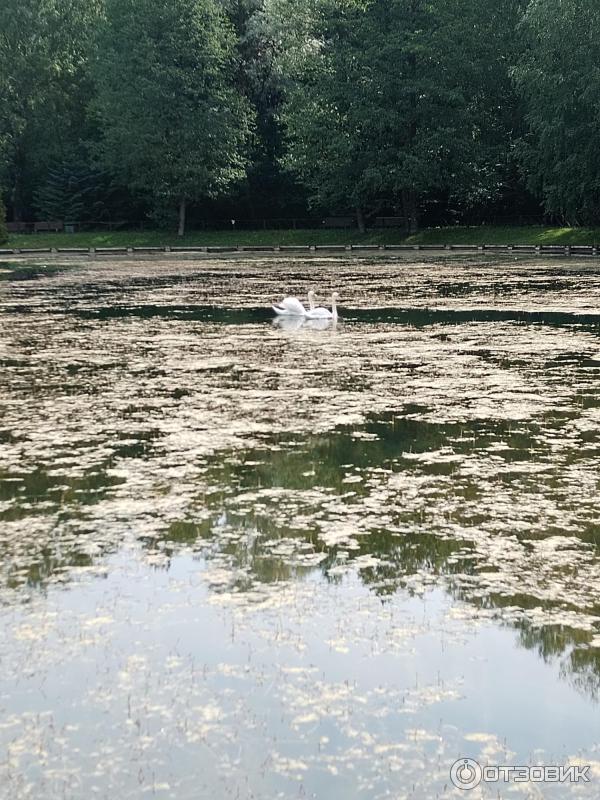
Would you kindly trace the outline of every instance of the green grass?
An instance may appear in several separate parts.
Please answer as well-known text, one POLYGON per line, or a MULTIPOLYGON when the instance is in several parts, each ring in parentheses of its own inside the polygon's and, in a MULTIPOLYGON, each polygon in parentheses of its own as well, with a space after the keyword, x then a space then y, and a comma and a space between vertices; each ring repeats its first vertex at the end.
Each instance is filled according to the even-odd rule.
MULTIPOLYGON (((371 234, 361 235, 354 231, 316 229, 318 230, 267 230, 239 231, 201 231, 191 232, 183 237, 164 231, 142 231, 95 232, 70 234, 45 233, 35 234, 14 234, 9 237, 8 247, 105 247, 140 246, 224 246, 247 245, 291 245, 360 243, 371 239, 371 234)), ((393 233, 388 237, 390 242, 397 240, 399 234, 393 233)), ((373 243, 379 243, 379 234, 374 234, 373 243)))
POLYGON ((8 248, 159 246, 195 246, 347 244, 519 244, 595 244, 600 242, 600 228, 564 228, 479 226, 475 227, 455 227, 427 229, 406 239, 398 230, 379 230, 361 234, 354 230, 277 230, 193 232, 181 238, 169 232, 147 231, 92 232, 71 234, 48 233, 30 234, 13 234, 9 236, 8 248))
POLYGON ((408 238, 406 243, 423 244, 468 244, 473 245, 490 244, 577 245, 593 245, 600 242, 600 228, 550 228, 539 226, 510 227, 492 226, 460 227, 455 227, 426 229, 418 234, 408 238))

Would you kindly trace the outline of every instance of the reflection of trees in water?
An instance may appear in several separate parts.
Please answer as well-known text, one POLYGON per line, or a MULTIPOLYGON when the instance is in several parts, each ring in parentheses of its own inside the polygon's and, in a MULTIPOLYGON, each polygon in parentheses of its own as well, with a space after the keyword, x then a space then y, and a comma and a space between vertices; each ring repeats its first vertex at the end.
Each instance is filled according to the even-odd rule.
POLYGON ((0 469, 0 522, 5 523, 4 535, 0 537, 0 562, 3 566, 4 577, 0 580, 10 589, 16 589, 24 584, 42 589, 51 581, 71 568, 92 566, 94 558, 81 550, 81 546, 90 541, 99 544, 98 553, 104 555, 117 548, 115 544, 97 542, 98 532, 92 527, 78 525, 76 536, 70 527, 67 534, 61 531, 61 522, 83 522, 86 507, 92 506, 104 499, 112 487, 123 484, 124 479, 109 475, 104 468, 97 467, 78 476, 52 475, 41 469, 26 473, 12 473, 0 469), (37 526, 36 520, 55 514, 55 525, 37 526))
MULTIPOLYGON (((314 572, 315 567, 294 562, 293 554, 287 558, 272 552, 270 546, 293 541, 300 546, 296 553, 304 551, 317 552, 323 549, 316 532, 300 531, 257 517, 244 517, 226 514, 218 514, 201 523, 177 522, 171 524, 166 533, 162 552, 171 559, 182 546, 195 552, 204 559, 217 560, 231 568, 231 582, 221 586, 223 590, 235 589, 239 591, 250 588, 257 583, 274 583, 300 579, 314 572)), ((326 560, 319 565, 325 574, 336 561, 335 551, 326 552, 326 560)), ((158 544, 155 539, 151 546, 158 544)))
MULTIPOLYGON (((291 435, 267 440, 264 447, 217 456, 207 478, 214 488, 205 500, 209 507, 218 511, 231 496, 248 489, 278 488, 304 490, 325 487, 337 495, 346 494, 344 501, 348 506, 369 493, 363 483, 344 484, 348 471, 360 472, 371 467, 382 467, 396 471, 407 469, 399 461, 403 453, 433 451, 451 441, 454 450, 467 452, 501 435, 514 448, 530 446, 533 433, 514 431, 509 423, 434 424, 390 414, 356 428, 341 428, 335 434, 313 436, 296 441, 291 435), (370 440, 361 438, 365 433, 378 438, 370 440), (355 498, 347 496, 351 489, 355 498)), ((28 518, 55 515, 56 522, 52 534, 36 532, 34 536, 25 525, 12 540, 8 535, 0 539, 0 553, 12 584, 16 586, 25 581, 35 585, 42 584, 71 566, 90 565, 93 559, 80 552, 77 539, 87 538, 87 534, 68 532, 68 537, 61 533, 61 523, 81 518, 83 509, 103 500, 112 487, 125 482, 108 474, 106 470, 120 459, 146 457, 154 439, 159 435, 157 431, 116 432, 111 441, 112 457, 80 476, 53 475, 41 468, 29 473, 15 474, 0 471, 0 522, 25 522, 28 518), (18 575, 11 576, 11 562, 19 560, 18 575), (23 563, 27 563, 27 575, 23 569, 23 563)), ((298 530, 284 531, 281 524, 250 514, 243 524, 256 526, 260 534, 268 537, 297 536, 298 530)), ((113 549, 117 544, 104 542, 98 531, 90 530, 100 556, 113 549)), ((430 464, 431 472, 446 472, 451 466, 430 464)), ((324 564, 336 562, 336 548, 331 548, 324 564)), ((277 567, 278 559, 274 557, 271 571, 286 575, 286 569, 277 567)), ((259 545, 254 544, 248 553, 247 564, 252 563, 252 554, 259 545)), ((423 409, 407 406, 406 412, 415 413, 423 409)), ((370 546, 368 542, 360 548, 364 554, 370 546)), ((401 558, 410 559, 409 547, 401 558)), ((259 556, 263 565, 268 555, 264 553, 259 556)), ((402 515, 404 521, 410 521, 410 513, 402 515)))
MULTIPOLYGON (((538 424, 484 421, 461 424, 433 424, 409 416, 387 415, 356 428, 342 427, 330 435, 264 437, 264 446, 217 454, 202 472, 202 492, 189 508, 189 518, 167 524, 164 534, 150 536, 141 542, 148 552, 164 555, 163 568, 180 551, 188 551, 231 572, 231 582, 213 586, 213 590, 246 591, 259 584, 300 580, 318 570, 327 581, 341 581, 340 572, 332 568, 354 564, 363 583, 383 598, 404 588, 412 593, 416 575, 443 576, 448 591, 459 600, 485 610, 515 607, 525 610, 553 607, 528 594, 496 594, 489 590, 480 598, 465 590, 458 575, 476 576, 486 564, 468 556, 475 544, 440 530, 424 531, 422 513, 410 507, 387 506, 380 511, 406 532, 371 527, 363 534, 359 528, 351 535, 355 546, 325 545, 318 524, 325 516, 333 529, 337 514, 328 515, 327 502, 342 503, 350 516, 358 520, 373 488, 370 470, 384 469, 391 473, 452 474, 452 463, 406 461, 404 453, 433 453, 449 445, 456 454, 471 454, 501 440, 507 447, 500 456, 507 461, 533 459, 542 449, 543 432, 538 424), (202 511, 194 522, 194 506, 202 511), (354 474, 363 480, 346 482, 354 474), (369 556, 366 567, 358 559, 369 556)), ((0 537, 0 556, 7 586, 17 588, 25 582, 40 587, 74 567, 88 566, 119 546, 85 517, 85 509, 104 499, 112 487, 124 482, 106 472, 117 458, 144 458, 157 433, 115 434, 112 459, 77 477, 54 476, 41 469, 23 476, 0 472, 0 519, 9 522, 23 521, 23 528, 9 537, 0 537), (26 520, 49 514, 55 515, 57 526, 42 535, 28 529, 26 520), (86 540, 95 544, 97 556, 85 554, 86 540), (76 533, 72 527, 63 535, 61 522, 77 522, 76 533)), ((563 673, 579 689, 596 698, 600 681, 599 650, 584 649, 592 635, 562 626, 533 627, 517 621, 521 643, 547 660, 568 654, 562 662, 563 673)), ((454 496, 477 505, 480 490, 475 479, 451 485, 454 496)), ((597 545, 600 527, 590 521, 580 538, 597 545)), ((484 519, 463 519, 460 501, 451 519, 456 523, 474 526, 484 519)), ((423 409, 406 407, 407 414, 416 414, 423 409)), ((573 566, 565 565, 564 574, 569 576, 573 566)))
POLYGON ((3 566, 4 577, 0 576, 0 591, 3 583, 11 590, 25 584, 42 589, 55 578, 64 576, 70 568, 93 566, 94 562, 117 550, 119 543, 96 524, 91 513, 94 506, 107 498, 113 488, 125 484, 127 479, 110 474, 110 470, 119 459, 144 457, 159 434, 157 430, 135 431, 119 430, 111 436, 110 455, 103 458, 94 466, 76 475, 55 472, 49 467, 39 467, 29 472, 12 472, 0 469, 0 523, 12 523, 0 538, 0 562, 3 566), (91 543, 96 554, 92 556, 82 550, 91 543))
MULTIPOLYGON (((416 532, 399 533, 382 528, 352 535, 356 547, 326 546, 321 538, 310 496, 311 489, 320 491, 320 504, 340 497, 350 514, 361 511, 361 503, 371 490, 368 481, 344 483, 349 474, 367 475, 370 467, 383 467, 394 473, 435 468, 435 464, 415 466, 402 460, 403 453, 435 451, 451 442, 454 452, 479 450, 500 439, 511 449, 502 454, 506 461, 532 459, 532 450, 541 451, 539 438, 543 433, 536 423, 486 422, 458 425, 437 425, 391 415, 355 430, 342 428, 332 435, 315 435, 298 441, 289 436, 268 441, 271 446, 227 454, 209 467, 208 481, 215 489, 206 499, 212 514, 211 520, 196 527, 184 522, 172 527, 166 537, 170 544, 184 543, 200 550, 207 559, 216 558, 230 566, 237 576, 235 586, 238 591, 263 582, 289 581, 319 570, 327 581, 339 580, 337 566, 355 563, 362 582, 384 598, 403 588, 413 591, 414 575, 445 576, 445 586, 453 597, 483 610, 522 609, 556 610, 556 603, 516 591, 497 594, 487 589, 483 597, 465 589, 461 577, 476 575, 487 566, 469 552, 476 549, 474 542, 423 530, 422 519, 408 509, 383 509, 409 529, 412 518, 416 532), (317 565, 303 565, 303 556, 307 551, 325 556, 317 565), (284 554, 277 555, 277 542, 293 543, 284 554), (361 566, 360 557, 370 556, 368 566, 361 566), (293 520, 297 514, 304 525, 294 527, 293 520), (365 432, 378 438, 363 439, 365 432), (270 497, 269 490, 283 491, 270 497)), ((563 663, 564 674, 581 690, 595 696, 600 670, 597 649, 583 649, 592 638, 590 632, 552 625, 535 627, 516 621, 522 645, 539 653, 542 658, 557 658, 576 646, 563 663)), ((476 482, 455 487, 458 495, 475 502, 479 492, 476 482)), ((585 539, 597 544, 598 532, 591 522, 585 539)), ((557 568, 565 576, 572 576, 572 564, 557 568)), ((529 531, 522 538, 533 537, 529 531)))
MULTIPOLYGON (((385 531, 375 531, 368 536, 359 538, 360 550, 351 554, 351 559, 364 555, 373 555, 380 560, 379 564, 360 569, 359 573, 365 585, 374 587, 375 591, 382 596, 391 595, 406 586, 406 579, 423 570, 431 575, 447 575, 456 572, 464 573, 469 570, 467 562, 463 559, 458 563, 449 562, 451 557, 469 545, 466 541, 439 537, 434 534, 391 534, 385 531)), ((413 592, 409 584, 408 589, 409 593, 413 592)))
POLYGON ((527 649, 535 650, 544 661, 549 662, 564 655, 560 665, 560 675, 576 689, 596 701, 600 700, 600 647, 589 647, 590 635, 587 631, 573 629, 560 625, 533 626, 525 621, 517 625, 520 644, 527 649))
POLYGON ((571 651, 566 659, 561 665, 561 676, 570 682, 580 692, 592 698, 597 703, 600 699, 600 647, 588 648, 583 647, 571 651))
MULTIPOLYGON (((183 522, 172 524, 166 536, 167 546, 166 551, 171 557, 181 545, 194 547, 204 559, 215 558, 232 569, 232 583, 213 587, 214 591, 249 590, 258 583, 274 583, 300 579, 319 570, 327 581, 336 582, 342 579, 328 571, 340 564, 338 546, 325 549, 317 531, 299 531, 256 516, 249 517, 222 515, 197 525, 183 522), (269 545, 291 539, 327 555, 316 567, 294 563, 294 553, 285 557, 274 557, 269 545), (218 533, 226 528, 230 535, 222 540, 218 533), (237 531, 238 538, 230 537, 237 531)), ((384 600, 402 588, 413 594, 410 578, 418 573, 447 576, 446 588, 453 597, 483 610, 493 610, 514 607, 526 610, 549 607, 537 598, 523 594, 507 596, 490 593, 483 597, 474 597, 452 582, 452 574, 475 574, 479 562, 468 558, 469 542, 440 537, 433 534, 400 534, 379 530, 356 538, 358 549, 344 552, 343 563, 350 566, 364 556, 374 557, 379 563, 356 569, 361 580, 384 600), (461 555, 460 561, 453 558, 459 551, 461 555)), ((595 700, 600 699, 600 649, 588 647, 592 634, 588 631, 575 629, 562 625, 533 625, 524 619, 513 623, 518 632, 521 646, 534 651, 547 663, 564 656, 560 666, 560 675, 578 691, 595 700)))
POLYGON ((18 264, 10 262, 0 262, 0 281, 12 282, 34 280, 40 277, 46 277, 55 275, 65 268, 58 265, 40 265, 18 264))

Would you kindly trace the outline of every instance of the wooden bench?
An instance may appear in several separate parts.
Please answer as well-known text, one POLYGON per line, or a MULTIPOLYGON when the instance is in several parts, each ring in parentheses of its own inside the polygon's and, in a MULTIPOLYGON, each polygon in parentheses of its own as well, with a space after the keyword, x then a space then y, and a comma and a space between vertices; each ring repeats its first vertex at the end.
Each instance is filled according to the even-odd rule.
POLYGON ((353 227, 355 223, 354 217, 348 216, 335 216, 333 217, 328 217, 323 220, 323 226, 327 228, 342 228, 344 229, 353 227))
POLYGON ((376 217, 375 222, 375 228, 406 228, 406 223, 404 217, 394 216, 387 216, 385 217, 376 217))
POLYGON ((30 228, 30 224, 25 222, 8 222, 7 225, 7 229, 9 233, 26 233, 30 228))

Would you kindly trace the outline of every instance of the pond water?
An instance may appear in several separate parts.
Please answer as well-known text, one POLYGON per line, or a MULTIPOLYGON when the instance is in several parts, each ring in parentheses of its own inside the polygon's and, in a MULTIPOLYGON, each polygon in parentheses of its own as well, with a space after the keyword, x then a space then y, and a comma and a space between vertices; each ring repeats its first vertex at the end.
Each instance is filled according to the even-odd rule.
POLYGON ((415 261, 375 257, 368 259, 289 259, 92 262, 84 265, 0 264, 0 798, 32 798, 320 798, 347 800, 460 797, 599 797, 600 776, 600 272, 593 263, 451 258, 415 261), (589 784, 484 783, 466 795, 450 782, 450 766, 464 756, 486 765, 589 765, 589 784), (274 325, 269 305, 285 292, 306 295, 309 288, 342 294, 341 320, 336 327, 274 325))

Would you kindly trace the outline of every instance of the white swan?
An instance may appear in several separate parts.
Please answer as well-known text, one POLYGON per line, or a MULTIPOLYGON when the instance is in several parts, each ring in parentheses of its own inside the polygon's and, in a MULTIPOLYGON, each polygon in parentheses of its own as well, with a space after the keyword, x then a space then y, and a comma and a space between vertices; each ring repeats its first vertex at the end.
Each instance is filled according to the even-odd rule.
MULTIPOLYGON (((276 314, 280 316, 305 316, 307 312, 302 303, 296 297, 289 297, 284 299, 277 305, 272 306, 276 314)), ((309 306, 309 310, 312 311, 315 309, 315 292, 311 290, 308 294, 309 306)))
POLYGON ((272 307, 276 314, 282 316, 305 316, 306 310, 301 302, 297 298, 289 297, 284 299, 277 305, 273 305, 272 307))
POLYGON ((337 304, 340 298, 338 292, 333 292, 331 302, 332 307, 331 310, 321 307, 315 308, 305 312, 305 317, 310 320, 313 319, 331 319, 336 320, 338 319, 337 304))
MULTIPOLYGON (((297 297, 285 297, 282 301, 275 306, 273 306, 273 311, 281 317, 302 317, 306 316, 306 310, 300 301, 297 297)), ((310 311, 314 310, 316 294, 311 290, 308 294, 308 302, 310 307, 310 311)))

